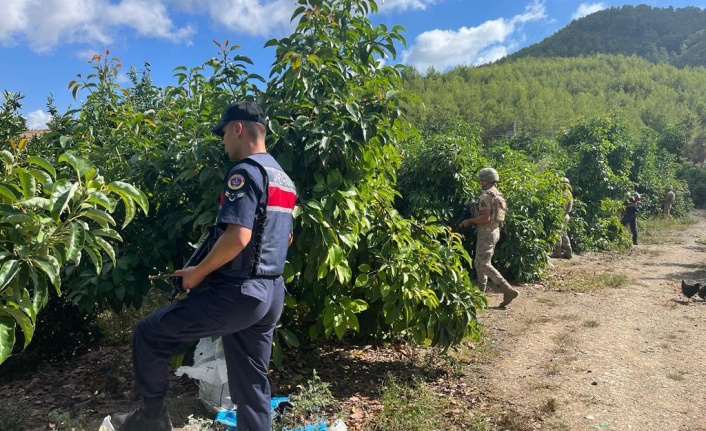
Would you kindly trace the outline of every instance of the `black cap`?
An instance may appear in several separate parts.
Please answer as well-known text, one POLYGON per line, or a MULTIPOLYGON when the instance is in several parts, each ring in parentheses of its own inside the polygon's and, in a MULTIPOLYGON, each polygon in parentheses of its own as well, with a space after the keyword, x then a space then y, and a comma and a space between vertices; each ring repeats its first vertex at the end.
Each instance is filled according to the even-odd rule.
POLYGON ((236 120, 257 122, 267 126, 267 121, 261 109, 257 103, 249 101, 239 101, 231 104, 224 110, 220 121, 213 127, 211 131, 222 138, 224 135, 223 129, 228 122, 236 120))

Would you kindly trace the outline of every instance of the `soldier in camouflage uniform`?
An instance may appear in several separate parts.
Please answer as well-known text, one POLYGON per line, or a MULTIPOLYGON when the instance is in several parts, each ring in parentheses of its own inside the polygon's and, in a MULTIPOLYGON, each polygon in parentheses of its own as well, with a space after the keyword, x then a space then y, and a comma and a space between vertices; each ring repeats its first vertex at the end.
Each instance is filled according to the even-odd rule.
POLYGON ((573 198, 570 187, 570 182, 568 178, 564 177, 561 181, 562 193, 563 199, 565 200, 564 215, 565 225, 560 237, 555 245, 554 251, 551 257, 556 258, 561 258, 572 259, 572 250, 570 240, 568 234, 568 223, 570 219, 570 215, 573 205, 573 198))
POLYGON ((675 194, 673 191, 672 187, 667 187, 664 197, 661 200, 663 204, 663 216, 668 218, 672 218, 671 214, 671 210, 675 199, 675 194))
POLYGON ((492 168, 484 168, 479 172, 479 176, 482 192, 478 200, 478 207, 477 216, 461 221, 460 226, 464 228, 472 225, 476 225, 477 239, 474 263, 477 274, 478 283, 482 289, 486 290, 488 278, 492 280, 503 294, 503 300, 499 307, 503 308, 508 305, 518 296, 518 292, 513 289, 510 285, 492 264, 491 260, 494 253, 494 249, 500 235, 500 228, 504 220, 506 208, 505 202, 501 193, 495 186, 499 180, 499 176, 496 170, 492 168))

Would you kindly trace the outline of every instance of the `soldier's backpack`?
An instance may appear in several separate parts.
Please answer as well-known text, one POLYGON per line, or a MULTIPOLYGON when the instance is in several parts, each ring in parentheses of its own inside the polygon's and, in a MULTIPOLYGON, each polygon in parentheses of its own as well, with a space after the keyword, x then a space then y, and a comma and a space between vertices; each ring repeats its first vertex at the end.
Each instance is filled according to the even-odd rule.
POLYGON ((507 205, 505 200, 502 194, 489 191, 487 191, 493 195, 493 202, 491 208, 491 220, 497 221, 501 227, 502 225, 503 227, 506 216, 507 210, 507 205))

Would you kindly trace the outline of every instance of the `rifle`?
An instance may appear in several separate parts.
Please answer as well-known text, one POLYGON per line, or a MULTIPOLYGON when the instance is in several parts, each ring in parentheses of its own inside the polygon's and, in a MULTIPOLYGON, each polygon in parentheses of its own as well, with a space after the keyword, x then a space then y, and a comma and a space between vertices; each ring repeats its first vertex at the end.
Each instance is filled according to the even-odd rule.
MULTIPOLYGON (((209 252, 211 244, 211 240, 215 234, 215 226, 210 229, 205 237, 198 247, 195 250, 185 264, 184 268, 198 264, 209 252)), ((171 275, 169 278, 173 285, 173 289, 168 298, 171 303, 175 298, 179 300, 185 299, 189 292, 182 287, 182 277, 171 275)))
POLYGON ((476 201, 472 201, 467 203, 461 211, 459 211, 452 221, 452 231, 457 233, 461 232, 463 228, 459 226, 462 221, 469 218, 473 218, 476 214, 477 203, 476 201))

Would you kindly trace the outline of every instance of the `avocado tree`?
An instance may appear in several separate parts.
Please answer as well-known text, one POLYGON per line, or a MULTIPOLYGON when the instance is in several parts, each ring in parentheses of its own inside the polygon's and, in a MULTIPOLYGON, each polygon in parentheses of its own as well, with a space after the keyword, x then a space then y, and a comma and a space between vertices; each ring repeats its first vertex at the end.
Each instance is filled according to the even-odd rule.
POLYGON ((299 23, 291 36, 266 43, 276 48, 276 59, 265 94, 265 104, 271 127, 269 146, 297 184, 299 194, 294 243, 290 250, 286 277, 291 286, 285 322, 304 324, 312 338, 334 334, 340 338, 350 329, 367 336, 384 337, 390 334, 406 334, 416 340, 446 347, 478 331, 475 312, 485 305, 485 298, 471 283, 464 265, 468 258, 457 235, 450 235, 447 228, 431 224, 435 219, 419 220, 402 217, 395 208, 395 172, 400 162, 397 145, 415 132, 406 120, 402 104, 413 99, 402 87, 400 67, 387 65, 383 61, 396 55, 395 42, 404 43, 400 27, 373 26, 365 16, 378 10, 375 1, 353 0, 299 0, 294 16, 299 23))
MULTIPOLYGON (((5 142, 6 147, 0 150, 0 363, 9 357, 16 342, 16 326, 21 329, 25 348, 31 341, 35 330, 37 314, 47 303, 51 287, 61 294, 61 272, 64 267, 78 265, 83 260, 90 261, 94 272, 100 273, 106 255, 114 264, 116 258, 113 244, 121 240, 113 214, 121 201, 124 211, 123 228, 130 223, 139 207, 146 213, 148 209, 147 197, 139 190, 126 182, 106 180, 90 162, 69 152, 59 155, 55 164, 42 157, 26 155, 26 138, 14 137, 5 142)), ((5 111, 0 118, 13 117, 5 111)))

